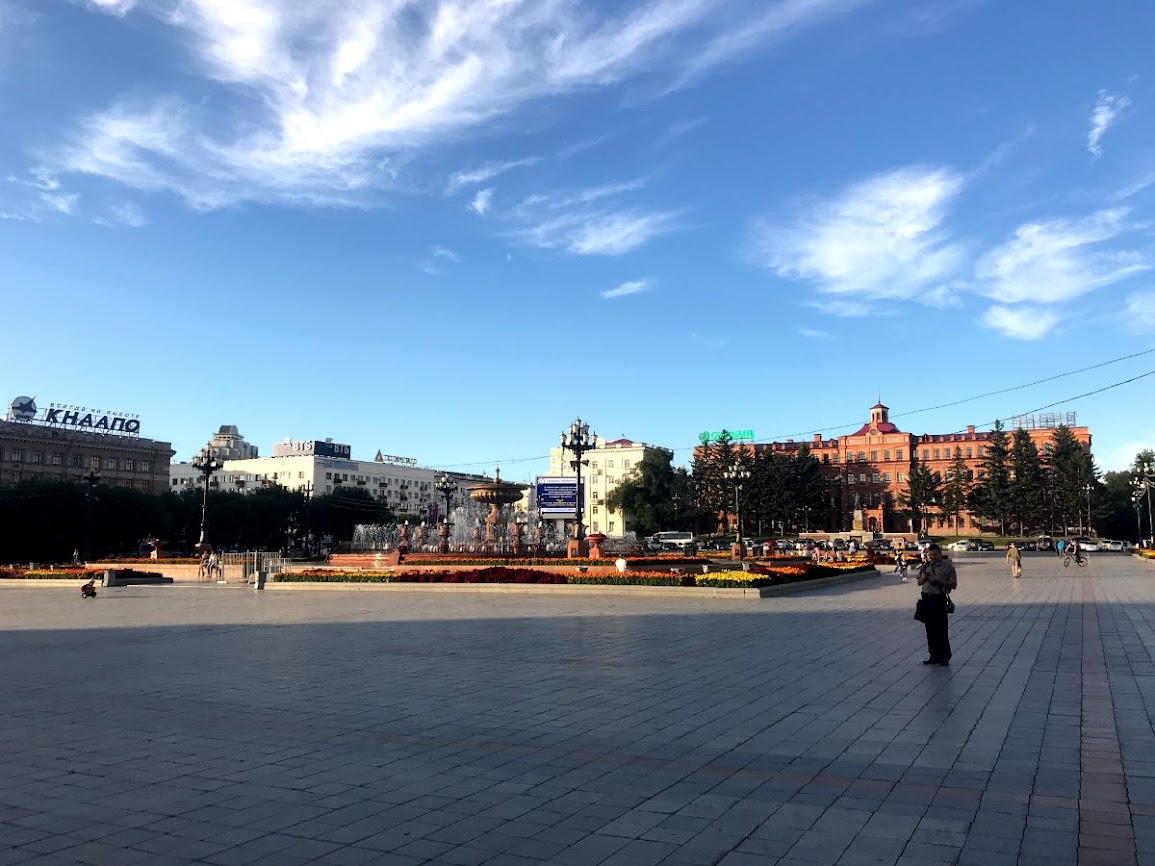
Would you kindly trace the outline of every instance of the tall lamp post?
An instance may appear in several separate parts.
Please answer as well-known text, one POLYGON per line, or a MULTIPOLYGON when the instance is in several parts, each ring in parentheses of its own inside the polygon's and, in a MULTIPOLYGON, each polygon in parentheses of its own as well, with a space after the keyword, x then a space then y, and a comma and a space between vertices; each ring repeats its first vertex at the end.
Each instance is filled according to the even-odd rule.
POLYGON ((101 479, 93 470, 87 478, 88 487, 85 493, 86 507, 86 529, 84 558, 87 563, 91 559, 92 514, 94 505, 98 500, 97 487, 101 479))
POLYGON ((1142 496, 1137 490, 1133 492, 1131 497, 1136 515, 1137 525, 1137 543, 1141 544, 1142 538, 1141 508, 1142 496))
POLYGON ((1091 500, 1092 484, 1088 482, 1085 486, 1087 509, 1087 535, 1093 535, 1091 505, 1091 500))
POLYGON ((200 535, 197 547, 201 552, 210 551, 211 547, 207 539, 207 504, 210 479, 213 474, 223 468, 223 462, 217 455, 215 451, 207 446, 200 450, 189 463, 204 477, 204 487, 200 535))
POLYGON ((445 498, 445 510, 443 519, 439 528, 439 553, 449 553, 449 532, 451 524, 449 520, 452 497, 457 485, 447 474, 442 474, 435 482, 435 489, 445 498))
POLYGON ((581 477, 581 467, 589 463, 581 458, 587 451, 596 449, 596 434, 591 434, 588 424, 577 418, 571 425, 569 431, 560 434, 561 448, 573 452, 574 458, 569 465, 576 470, 575 523, 574 535, 567 545, 567 557, 572 558, 583 558, 588 556, 588 547, 582 522, 583 511, 581 477))
POLYGON ((749 469, 736 463, 726 469, 725 476, 731 481, 734 490, 736 534, 734 543, 731 549, 733 558, 739 560, 744 557, 744 549, 742 540, 740 508, 740 491, 745 481, 749 479, 751 474, 749 469))
MULTIPOLYGON (((1152 518, 1151 485, 1155 477, 1155 465, 1149 459, 1138 462, 1137 469, 1139 477, 1132 481, 1137 494, 1140 490, 1145 494, 1148 514, 1148 532, 1155 538, 1155 529, 1153 529, 1152 518)), ((1141 533, 1140 544, 1142 547, 1144 539, 1141 533)))

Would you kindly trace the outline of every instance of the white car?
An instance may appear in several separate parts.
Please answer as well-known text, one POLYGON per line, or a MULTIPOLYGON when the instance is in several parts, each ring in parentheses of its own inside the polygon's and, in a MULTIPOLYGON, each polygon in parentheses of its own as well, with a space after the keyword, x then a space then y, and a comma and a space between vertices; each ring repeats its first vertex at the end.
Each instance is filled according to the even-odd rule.
POLYGON ((1087 553, 1094 552, 1098 552, 1102 549, 1097 539, 1092 539, 1084 537, 1075 538, 1081 551, 1087 553))
POLYGON ((1124 542, 1117 540, 1102 540, 1100 543, 1102 549, 1113 552, 1124 552, 1124 542))
POLYGON ((948 545, 947 549, 951 551, 966 551, 968 548, 968 542, 965 540, 960 540, 948 545))

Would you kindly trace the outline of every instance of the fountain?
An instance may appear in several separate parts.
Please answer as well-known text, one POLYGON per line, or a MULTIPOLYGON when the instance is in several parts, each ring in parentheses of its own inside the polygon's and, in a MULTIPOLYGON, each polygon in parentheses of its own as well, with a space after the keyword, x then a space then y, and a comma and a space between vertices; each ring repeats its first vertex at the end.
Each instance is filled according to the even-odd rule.
MULTIPOLYGON (((485 528, 484 547, 487 552, 494 552, 498 544, 499 527, 501 527, 500 535, 504 536, 508 520, 504 507, 520 500, 527 485, 501 481, 499 466, 495 471, 495 480, 470 486, 467 491, 471 500, 489 506, 489 513, 485 519, 485 528)), ((517 554, 521 553, 521 524, 515 521, 512 553, 517 554)))

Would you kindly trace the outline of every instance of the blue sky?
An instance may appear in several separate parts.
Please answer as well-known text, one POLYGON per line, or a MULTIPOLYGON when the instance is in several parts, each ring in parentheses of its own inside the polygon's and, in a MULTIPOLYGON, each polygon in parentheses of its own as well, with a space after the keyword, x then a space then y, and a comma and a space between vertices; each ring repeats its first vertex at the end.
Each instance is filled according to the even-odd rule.
POLYGON ((1155 327, 1155 80, 1151 68, 1155 7, 1146 0, 1093 4, 1064 0, 656 0, 652 2, 380 0, 0 0, 0 274, 9 317, 0 359, 10 394, 140 413, 143 435, 169 440, 184 460, 221 424, 233 423, 265 453, 281 438, 335 438, 366 459, 379 449, 440 467, 492 468, 519 479, 546 469, 545 453, 577 414, 599 432, 688 450, 702 430, 753 428, 760 439, 853 432, 880 394, 902 430, 947 433, 1033 410, 1074 411, 1092 430, 1100 466, 1117 469, 1155 441, 1151 377, 1081 399, 1072 398, 1155 369, 1155 353, 934 412, 909 413, 1149 350, 1155 327))

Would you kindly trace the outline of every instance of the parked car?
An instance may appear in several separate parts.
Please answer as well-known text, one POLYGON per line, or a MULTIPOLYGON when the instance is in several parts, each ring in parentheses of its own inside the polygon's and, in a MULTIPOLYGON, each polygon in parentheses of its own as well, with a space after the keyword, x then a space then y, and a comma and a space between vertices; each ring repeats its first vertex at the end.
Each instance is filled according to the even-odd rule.
POLYGON ((1083 552, 1099 552, 1101 548, 1097 539, 1093 539, 1085 537, 1077 537, 1075 540, 1083 552))
POLYGON ((1105 539, 1100 541, 1100 547, 1104 550, 1115 552, 1120 552, 1124 551, 1124 543, 1119 540, 1107 540, 1105 539))
POLYGON ((995 547, 994 543, 988 540, 979 539, 978 542, 978 549, 981 551, 994 551, 995 547))
POLYGON ((964 540, 958 540, 948 545, 947 549, 951 551, 967 551, 971 542, 964 540))

